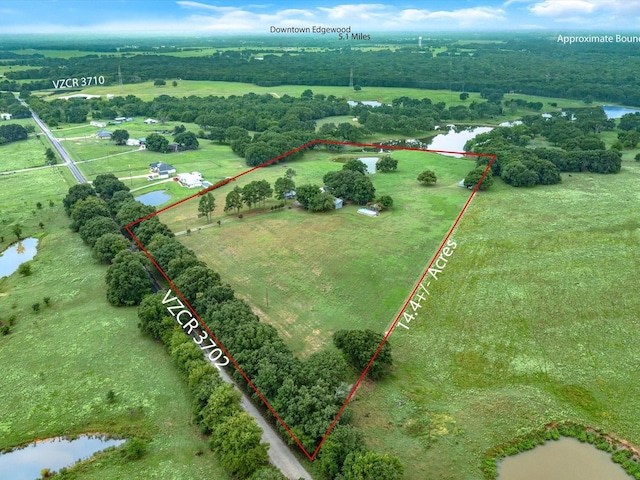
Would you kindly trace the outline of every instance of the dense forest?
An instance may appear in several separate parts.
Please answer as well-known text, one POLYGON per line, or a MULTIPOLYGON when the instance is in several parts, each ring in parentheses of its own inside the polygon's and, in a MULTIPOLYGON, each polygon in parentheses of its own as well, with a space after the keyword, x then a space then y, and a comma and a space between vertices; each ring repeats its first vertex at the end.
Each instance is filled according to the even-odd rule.
POLYGON ((480 92, 486 90, 578 99, 587 101, 597 100, 640 106, 640 59, 632 45, 617 45, 615 49, 605 45, 575 45, 570 49, 549 39, 536 39, 514 37, 495 43, 466 43, 463 48, 452 42, 445 51, 414 47, 368 51, 350 48, 325 48, 318 51, 299 50, 293 53, 255 55, 258 50, 224 50, 208 56, 178 57, 155 54, 134 55, 124 54, 79 57, 67 59, 55 58, 12 59, 15 64, 30 64, 41 68, 6 73, 8 78, 0 83, 0 88, 19 90, 21 86, 14 80, 31 80, 26 89, 49 89, 63 70, 65 77, 83 77, 101 74, 110 82, 117 81, 117 71, 121 68, 124 83, 132 83, 162 78, 181 78, 187 80, 208 80, 246 82, 264 86, 287 84, 320 85, 348 85, 351 68, 354 73, 354 83, 360 86, 407 87, 480 92))

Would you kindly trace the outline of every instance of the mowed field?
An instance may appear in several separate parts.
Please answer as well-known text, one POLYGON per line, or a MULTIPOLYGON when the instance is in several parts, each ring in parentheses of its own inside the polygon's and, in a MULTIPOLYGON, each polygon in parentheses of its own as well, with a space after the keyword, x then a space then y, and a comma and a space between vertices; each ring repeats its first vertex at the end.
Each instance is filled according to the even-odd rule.
POLYGON ((640 277, 640 222, 637 215, 640 199, 636 186, 640 164, 627 160, 618 175, 563 174, 563 184, 517 190, 498 181, 490 191, 476 198, 452 237, 458 245, 444 272, 431 285, 431 294, 410 330, 398 328, 390 336, 395 362, 393 375, 379 382, 363 384, 352 403, 357 421, 372 447, 398 455, 405 465, 405 478, 412 480, 437 479, 481 479, 480 458, 488 448, 551 422, 568 419, 614 432, 637 446, 640 441, 640 350, 640 296, 636 295, 640 277))
POLYGON ((0 280, 0 320, 6 325, 13 314, 18 319, 8 336, 0 336, 0 362, 3 371, 0 386, 0 450, 54 436, 101 432, 119 435, 136 435, 148 441, 148 453, 143 459, 133 462, 124 461, 119 451, 103 454, 79 467, 79 478, 106 480, 144 478, 229 478, 208 448, 206 440, 191 423, 191 401, 184 379, 177 371, 163 347, 139 333, 136 308, 114 308, 105 299, 105 267, 94 262, 90 249, 68 228, 69 222, 61 203, 71 183, 67 183, 63 167, 0 176, 0 248, 0 252, 16 240, 11 226, 21 224, 23 237, 39 237, 38 253, 31 263, 33 275, 25 277, 15 273, 0 280), (111 390, 117 395, 114 403, 107 402, 107 393, 111 390), (42 306, 37 314, 31 307, 36 302, 42 306), (50 297, 50 306, 45 306, 44 297, 50 297), (36 207, 37 201, 43 204, 42 210, 36 207))
POLYGON ((297 207, 271 212, 268 207, 278 202, 272 199, 265 208, 243 210, 243 219, 223 212, 226 194, 235 185, 242 186, 252 180, 267 179, 271 184, 290 167, 296 170, 295 184, 315 183, 321 185, 325 172, 341 169, 341 164, 330 161, 332 154, 325 152, 308 152, 303 159, 259 169, 213 192, 217 207, 212 225, 207 225, 204 218, 197 219, 197 197, 159 215, 176 233, 190 228, 191 236, 181 235, 180 239, 229 283, 241 297, 245 297, 262 319, 274 325, 295 353, 303 357, 331 344, 331 334, 340 329, 367 328, 384 333, 470 195, 470 191, 456 185, 474 165, 473 160, 452 158, 425 152, 394 151, 392 155, 399 160, 398 171, 386 174, 378 173, 370 175, 378 195, 392 195, 395 205, 376 219, 357 214, 358 206, 352 205, 326 213, 311 213, 297 207), (439 177, 434 187, 423 187, 415 178, 424 169, 433 169, 439 177), (221 227, 215 224, 216 219, 221 219, 221 227))

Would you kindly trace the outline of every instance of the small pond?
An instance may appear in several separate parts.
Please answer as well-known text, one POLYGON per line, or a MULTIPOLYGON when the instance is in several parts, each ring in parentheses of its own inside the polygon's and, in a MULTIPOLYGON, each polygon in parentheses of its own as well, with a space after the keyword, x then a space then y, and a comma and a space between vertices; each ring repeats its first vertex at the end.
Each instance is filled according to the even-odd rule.
POLYGON ((34 238, 26 238, 13 245, 0 254, 0 277, 8 276, 15 272, 21 264, 31 260, 35 257, 37 250, 38 239, 34 238))
MULTIPOLYGON (((460 129, 452 128, 446 133, 436 135, 429 144, 427 148, 434 150, 442 150, 452 152, 460 152, 464 151, 464 146, 467 141, 472 139, 479 134, 488 132, 492 130, 492 127, 470 127, 468 128, 460 129)), ((456 157, 463 157, 459 154, 443 154, 456 157)))
POLYGON ((171 198, 171 195, 167 191, 163 190, 159 190, 146 193, 142 195, 135 197, 136 200, 146 205, 152 206, 156 206, 161 204, 165 202, 171 198))
POLYGON ((564 437, 557 441, 550 441, 529 451, 502 460, 498 465, 498 480, 603 480, 629 480, 630 478, 620 466, 612 461, 610 454, 599 450, 594 446, 587 443, 582 443, 575 439, 564 437))
POLYGON ((15 480, 33 480, 40 477, 41 470, 48 468, 52 471, 57 471, 64 467, 69 467, 81 460, 87 459, 94 454, 109 447, 121 445, 126 440, 108 440, 102 437, 83 435, 74 440, 68 440, 61 438, 55 438, 41 441, 29 445, 24 448, 0 455, 0 475, 4 478, 15 480))
POLYGON ((602 106, 602 107, 606 114, 608 119, 616 119, 621 117, 626 114, 640 112, 640 110, 631 108, 615 106, 602 106))

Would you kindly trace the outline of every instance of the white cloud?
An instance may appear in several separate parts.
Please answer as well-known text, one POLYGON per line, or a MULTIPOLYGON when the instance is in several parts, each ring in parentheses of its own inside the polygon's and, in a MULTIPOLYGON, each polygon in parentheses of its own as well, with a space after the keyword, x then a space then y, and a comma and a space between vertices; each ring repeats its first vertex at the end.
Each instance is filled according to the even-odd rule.
POLYGON ((360 19, 369 20, 376 18, 381 18, 385 17, 392 12, 392 7, 381 4, 346 4, 328 8, 326 7, 318 7, 318 10, 325 13, 328 19, 333 20, 356 20, 360 19))
POLYGON ((451 26, 462 26, 466 27, 483 25, 486 26, 487 22, 500 22, 506 20, 506 15, 505 10, 487 7, 475 7, 473 8, 467 8, 449 11, 443 10, 437 11, 433 11, 413 9, 407 9, 400 12, 398 19, 400 22, 433 21, 450 21, 456 24, 451 26))
POLYGON ((640 15, 640 0, 544 0, 539 1, 528 7, 529 11, 534 15, 553 18, 557 21, 587 21, 595 16, 600 20, 610 23, 615 26, 615 21, 626 22, 632 14, 634 16, 640 15))

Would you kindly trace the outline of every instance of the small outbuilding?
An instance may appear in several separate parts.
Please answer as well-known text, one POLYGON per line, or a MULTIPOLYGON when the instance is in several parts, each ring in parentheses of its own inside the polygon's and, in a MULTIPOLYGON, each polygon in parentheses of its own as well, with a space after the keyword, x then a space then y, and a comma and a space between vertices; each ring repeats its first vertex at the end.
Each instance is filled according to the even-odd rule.
POLYGON ((0 119, 3 120, 11 120, 12 116, 12 114, 8 113, 0 113, 0 119))
POLYGON ((295 198, 296 194, 296 192, 295 190, 291 190, 287 192, 284 192, 284 197, 287 201, 288 200, 295 198))
POLYGON ((374 217, 379 216, 379 212, 372 210, 368 208, 361 208, 356 211, 360 214, 366 215, 367 216, 374 217))
POLYGON ((130 138, 126 140, 126 145, 131 146, 140 146, 141 143, 139 139, 134 138, 130 138))
POLYGON ((107 124, 104 122, 94 121, 90 121, 90 126, 93 126, 97 127, 102 128, 106 127, 107 124))
POLYGON ((335 198, 333 202, 334 208, 335 209, 341 209, 343 206, 343 200, 339 198, 335 198))

